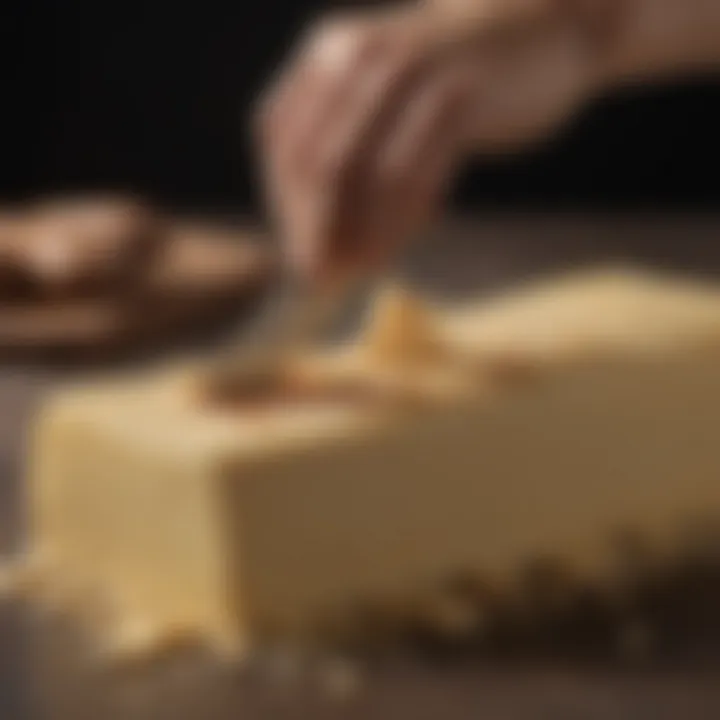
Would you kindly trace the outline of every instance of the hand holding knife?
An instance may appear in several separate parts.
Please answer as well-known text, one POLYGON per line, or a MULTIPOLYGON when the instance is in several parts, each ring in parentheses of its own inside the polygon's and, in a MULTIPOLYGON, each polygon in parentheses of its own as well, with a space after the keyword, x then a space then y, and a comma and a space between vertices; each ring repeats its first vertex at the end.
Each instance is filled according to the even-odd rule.
POLYGON ((292 349, 314 337, 352 295, 356 278, 370 278, 436 215, 461 161, 472 151, 508 149, 539 138, 562 124, 596 88, 596 59, 589 50, 586 27, 554 0, 515 0, 509 13, 507 0, 478 3, 438 1, 362 11, 316 25, 263 103, 260 118, 262 164, 271 208, 283 240, 288 270, 242 352, 243 359, 237 366, 247 378, 267 378, 292 349))

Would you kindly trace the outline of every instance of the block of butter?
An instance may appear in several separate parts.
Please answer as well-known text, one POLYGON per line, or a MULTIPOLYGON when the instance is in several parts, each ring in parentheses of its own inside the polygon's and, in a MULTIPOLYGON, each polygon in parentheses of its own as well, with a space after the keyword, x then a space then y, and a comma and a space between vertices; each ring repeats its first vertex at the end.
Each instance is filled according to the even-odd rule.
POLYGON ((409 607, 453 576, 476 577, 501 592, 513 593, 523 568, 538 558, 552 558, 578 576, 603 582, 613 573, 615 540, 629 531, 670 552, 687 526, 720 510, 720 286, 634 270, 609 268, 570 274, 455 307, 426 307, 411 295, 393 289, 378 298, 366 330, 349 345, 296 357, 275 385, 241 397, 204 395, 197 368, 66 389, 49 399, 38 419, 29 457, 30 551, 43 561, 46 584, 85 597, 102 595, 112 606, 119 645, 123 632, 156 639, 177 632, 197 633, 222 645, 242 647, 271 637, 313 635, 330 620, 363 603, 409 607))

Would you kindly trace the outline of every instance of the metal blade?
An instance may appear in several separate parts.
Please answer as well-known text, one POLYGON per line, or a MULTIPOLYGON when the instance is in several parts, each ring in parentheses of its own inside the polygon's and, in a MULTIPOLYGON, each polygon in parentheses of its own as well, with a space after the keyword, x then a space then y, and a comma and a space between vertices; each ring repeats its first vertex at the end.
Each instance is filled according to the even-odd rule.
POLYGON ((270 295, 254 324, 249 329, 246 325, 231 340, 216 359, 211 372, 222 385, 236 389, 257 387, 273 381, 283 367, 288 356, 299 348, 312 343, 321 335, 344 305, 347 289, 341 288, 330 291, 319 287, 292 274, 288 274, 279 281, 277 288, 270 295))

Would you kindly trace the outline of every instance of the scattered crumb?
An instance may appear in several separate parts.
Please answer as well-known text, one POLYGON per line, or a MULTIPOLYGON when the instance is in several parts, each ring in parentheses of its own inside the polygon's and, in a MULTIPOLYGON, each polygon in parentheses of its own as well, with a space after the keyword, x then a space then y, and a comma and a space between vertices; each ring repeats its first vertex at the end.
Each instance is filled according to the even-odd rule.
POLYGON ((271 682, 275 683, 281 688, 287 688, 301 683, 309 667, 309 660, 306 654, 298 648, 285 647, 269 651, 262 659, 262 667, 271 682))
POLYGON ((109 637, 101 653, 101 658, 110 664, 122 664, 146 659, 155 654, 161 639, 158 627, 152 623, 140 620, 123 622, 109 637))
POLYGON ((455 597, 449 594, 443 594, 435 597, 423 608, 419 620, 431 630, 446 638, 454 638, 466 636, 474 632, 480 624, 480 609, 473 603, 463 598, 455 597))
POLYGON ((617 641, 617 649, 620 656, 623 660, 637 661, 646 660, 652 655, 655 642, 655 634, 648 622, 642 619, 634 619, 625 623, 618 632, 617 641))
POLYGON ((10 598, 16 594, 18 585, 18 577, 17 568, 14 563, 8 561, 0 563, 0 600, 2 600, 10 598))
POLYGON ((319 671, 319 678, 321 687, 326 696, 335 701, 347 701, 356 696, 362 687, 362 679, 359 666, 349 660, 340 658, 335 658, 324 662, 319 671))
POLYGON ((0 600, 29 596, 32 590, 37 588, 42 578, 43 569, 37 557, 21 556, 0 561, 0 600))

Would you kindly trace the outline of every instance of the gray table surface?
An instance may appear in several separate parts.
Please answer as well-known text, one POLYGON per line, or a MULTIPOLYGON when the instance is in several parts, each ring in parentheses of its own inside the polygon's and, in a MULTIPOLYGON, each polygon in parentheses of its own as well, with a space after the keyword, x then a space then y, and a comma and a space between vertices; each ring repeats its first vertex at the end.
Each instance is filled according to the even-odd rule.
MULTIPOLYGON (((23 607, 0 605, 0 718, 10 720, 30 718, 61 720, 140 720, 205 720, 333 717, 395 720, 424 718, 509 720, 536 719, 669 720, 720 718, 720 661, 686 665, 670 662, 629 667, 528 659, 501 663, 470 656, 439 663, 409 659, 388 661, 371 670, 356 693, 341 700, 318 691, 313 683, 278 685, 250 670, 221 670, 208 661, 178 660, 161 671, 137 670, 123 674, 101 673, 83 663, 63 628, 40 629, 23 607)), ((720 217, 630 217, 599 220, 588 217, 544 217, 537 214, 507 217, 458 220, 439 227, 432 242, 420 247, 405 267, 405 273, 428 292, 445 296, 475 294, 551 268, 603 261, 631 261, 714 274, 720 270, 720 217)), ((34 408, 46 388, 62 380, 69 370, 50 367, 5 367, 0 369, 0 549, 8 552, 20 539, 23 437, 34 408)))

